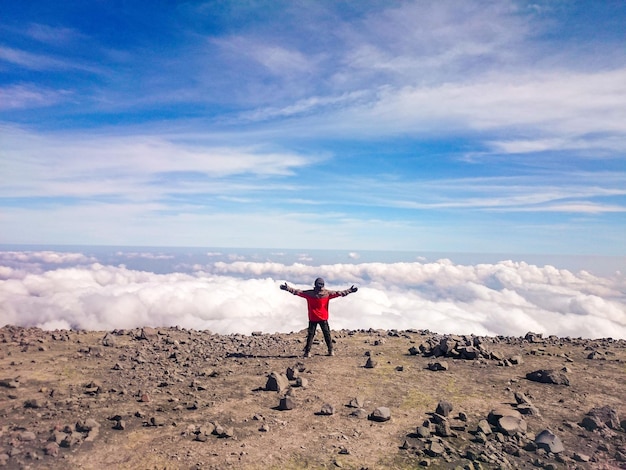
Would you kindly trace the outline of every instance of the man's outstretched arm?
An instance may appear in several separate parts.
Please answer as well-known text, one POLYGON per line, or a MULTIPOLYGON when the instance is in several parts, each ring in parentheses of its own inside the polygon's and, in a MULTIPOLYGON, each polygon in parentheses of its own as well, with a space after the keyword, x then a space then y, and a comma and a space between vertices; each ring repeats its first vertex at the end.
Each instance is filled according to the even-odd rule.
POLYGON ((291 293, 292 294, 296 295, 302 291, 299 290, 291 287, 285 282, 284 284, 280 285, 280 289, 291 293))
POLYGON ((352 293, 354 293, 358 291, 358 289, 356 286, 352 285, 351 287, 345 290, 341 291, 337 291, 337 295, 338 294, 341 296, 346 296, 352 293))

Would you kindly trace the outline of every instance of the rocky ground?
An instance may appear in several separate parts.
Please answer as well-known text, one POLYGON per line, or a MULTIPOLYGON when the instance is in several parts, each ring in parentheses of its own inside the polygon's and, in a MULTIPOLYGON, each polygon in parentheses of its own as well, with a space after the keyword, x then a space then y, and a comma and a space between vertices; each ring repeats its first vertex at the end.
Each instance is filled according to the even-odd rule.
POLYGON ((79 331, 47 331, 6 326, 0 329, 0 465, 8 468, 247 469, 345 468, 350 469, 414 468, 487 469, 493 468, 600 469, 626 469, 626 340, 596 340, 548 337, 530 333, 523 337, 444 336, 426 331, 334 331, 336 357, 326 357, 323 344, 316 344, 311 358, 301 358, 304 332, 290 334, 216 335, 203 331, 167 328, 103 332, 79 331))

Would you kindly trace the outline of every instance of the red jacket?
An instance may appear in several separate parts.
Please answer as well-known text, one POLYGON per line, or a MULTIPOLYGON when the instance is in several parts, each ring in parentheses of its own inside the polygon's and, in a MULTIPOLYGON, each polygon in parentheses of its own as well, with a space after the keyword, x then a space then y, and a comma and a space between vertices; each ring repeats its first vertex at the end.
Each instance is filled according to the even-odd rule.
POLYGON ((348 289, 343 291, 332 291, 323 289, 318 292, 312 289, 303 291, 289 287, 287 290, 293 294, 306 299, 308 307, 308 315, 309 321, 316 322, 328 320, 329 314, 328 308, 330 299, 350 294, 352 290, 348 289))

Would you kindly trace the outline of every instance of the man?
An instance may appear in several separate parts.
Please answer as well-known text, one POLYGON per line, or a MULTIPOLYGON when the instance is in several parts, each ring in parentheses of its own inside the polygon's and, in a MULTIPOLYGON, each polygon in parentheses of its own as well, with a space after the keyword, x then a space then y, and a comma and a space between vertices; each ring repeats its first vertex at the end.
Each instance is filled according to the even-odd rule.
POLYGON ((317 278, 314 283, 314 288, 309 290, 300 290, 288 286, 286 282, 279 287, 282 289, 307 300, 309 322, 307 340, 304 352, 304 357, 310 357, 310 351, 315 336, 317 325, 319 324, 324 336, 325 341, 328 349, 328 355, 333 356, 334 354, 328 319, 329 314, 328 309, 330 299, 342 296, 346 296, 352 293, 357 292, 358 288, 353 285, 352 287, 343 291, 331 291, 324 288, 325 284, 323 278, 317 278))

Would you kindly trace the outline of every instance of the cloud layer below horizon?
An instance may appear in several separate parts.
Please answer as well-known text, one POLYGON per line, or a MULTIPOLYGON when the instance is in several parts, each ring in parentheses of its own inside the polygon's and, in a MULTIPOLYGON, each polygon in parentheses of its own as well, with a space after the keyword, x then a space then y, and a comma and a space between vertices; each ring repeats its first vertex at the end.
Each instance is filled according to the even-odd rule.
POLYGON ((360 288, 357 294, 331 301, 331 328, 336 329, 427 329, 440 333, 519 336, 531 331, 550 335, 593 338, 608 337, 626 339, 626 278, 618 273, 612 277, 599 277, 583 271, 577 273, 549 266, 540 267, 522 262, 504 261, 490 264, 460 265, 445 259, 433 262, 366 263, 313 266, 302 263, 286 264, 276 262, 220 261, 183 267, 178 272, 158 273, 95 262, 94 258, 78 253, 34 252, 0 252, 0 325, 34 326, 46 329, 76 329, 99 330, 126 329, 144 326, 171 326, 207 330, 220 334, 299 331, 307 326, 305 301, 280 290, 279 285, 286 280, 297 287, 307 288, 320 272, 324 274, 328 288, 340 290, 355 284, 360 288))

